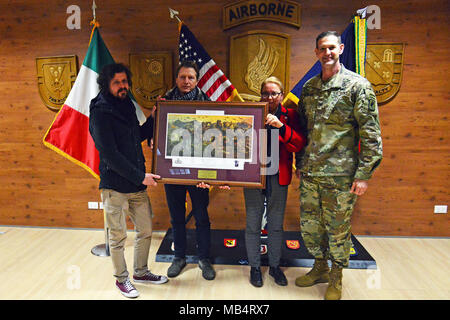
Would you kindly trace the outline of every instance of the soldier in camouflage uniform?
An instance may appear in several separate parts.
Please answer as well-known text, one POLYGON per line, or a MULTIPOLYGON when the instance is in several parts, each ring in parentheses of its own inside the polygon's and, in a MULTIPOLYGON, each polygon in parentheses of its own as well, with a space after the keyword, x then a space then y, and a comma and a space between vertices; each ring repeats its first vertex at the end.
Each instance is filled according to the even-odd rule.
POLYGON ((298 111, 300 115, 301 127, 306 128, 307 146, 296 155, 297 176, 301 177, 301 232, 306 247, 315 258, 314 268, 308 273, 296 279, 296 285, 304 287, 323 282, 330 282, 324 299, 340 299, 342 288, 342 268, 348 266, 351 246, 351 217, 356 198, 367 190, 367 183, 376 167, 380 164, 382 157, 382 145, 376 97, 369 81, 357 74, 348 70, 338 61, 344 47, 337 32, 324 32, 317 37, 315 53, 322 65, 322 72, 305 83, 299 102, 298 111), (331 272, 327 262, 330 258, 332 262, 331 272))

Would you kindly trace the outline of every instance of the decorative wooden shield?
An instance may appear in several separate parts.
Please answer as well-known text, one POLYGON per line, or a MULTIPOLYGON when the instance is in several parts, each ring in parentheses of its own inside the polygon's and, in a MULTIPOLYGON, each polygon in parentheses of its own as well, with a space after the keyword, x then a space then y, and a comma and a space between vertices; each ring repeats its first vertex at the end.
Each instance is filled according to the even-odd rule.
POLYGON ((230 80, 236 88, 243 99, 247 101, 260 101, 260 88, 263 81, 270 76, 277 76, 283 83, 285 88, 289 88, 289 71, 290 49, 290 35, 276 32, 257 30, 259 31, 251 31, 231 37, 230 54, 230 80))
POLYGON ((152 108, 157 97, 163 95, 171 88, 173 83, 172 78, 172 52, 150 52, 148 53, 144 53, 130 54, 129 58, 130 64, 130 70, 133 76, 132 81, 132 86, 131 91, 140 106, 148 108, 152 108))
POLYGON ((402 77, 403 65, 404 47, 404 43, 373 43, 367 45, 366 62, 365 66, 366 72, 366 77, 371 83, 375 91, 378 104, 386 103, 395 97, 400 88, 402 77))
POLYGON ((36 58, 36 62, 38 86, 40 96, 45 105, 52 110, 57 111, 61 108, 70 92, 74 82, 76 80, 78 69, 77 57, 74 55, 69 56, 43 57, 36 58))

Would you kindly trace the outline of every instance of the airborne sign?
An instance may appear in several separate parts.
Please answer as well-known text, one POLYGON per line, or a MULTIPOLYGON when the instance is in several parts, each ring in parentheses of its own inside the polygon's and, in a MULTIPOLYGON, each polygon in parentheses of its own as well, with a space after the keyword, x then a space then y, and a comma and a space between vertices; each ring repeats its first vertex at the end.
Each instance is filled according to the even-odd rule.
POLYGON ((223 11, 223 30, 248 22, 260 20, 269 20, 276 21, 294 26, 300 28, 301 23, 300 18, 301 8, 298 3, 290 1, 260 0, 246 0, 244 1, 240 1, 224 6, 223 11))

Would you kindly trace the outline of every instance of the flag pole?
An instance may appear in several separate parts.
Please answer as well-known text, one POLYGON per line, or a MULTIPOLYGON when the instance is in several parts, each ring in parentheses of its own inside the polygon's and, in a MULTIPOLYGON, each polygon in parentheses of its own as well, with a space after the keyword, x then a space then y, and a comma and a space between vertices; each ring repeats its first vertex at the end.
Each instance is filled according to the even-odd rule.
POLYGON ((92 9, 93 15, 93 19, 90 23, 90 25, 93 25, 93 28, 91 32, 89 43, 89 45, 91 41, 95 30, 96 28, 100 27, 100 25, 97 20, 96 17, 96 10, 97 6, 96 5, 95 0, 93 0, 92 9))
MULTIPOLYGON (((169 7, 168 7, 171 20, 175 18, 178 22, 178 30, 180 33, 181 29, 182 22, 181 20, 178 16, 179 12, 169 7)), ((185 220, 185 224, 187 224, 189 222, 193 215, 194 210, 191 210, 185 220)), ((186 207, 187 205, 187 200, 185 203, 186 207)), ((172 245, 174 245, 174 242, 172 242, 172 245)))
POLYGON ((96 5, 95 0, 93 0, 92 8, 93 12, 93 21, 97 20, 96 19, 96 10, 97 6, 96 5))
MULTIPOLYGON (((105 242, 104 244, 100 244, 95 246, 91 249, 91 253, 94 255, 103 257, 108 256, 110 256, 109 237, 109 229, 107 225, 107 223, 105 209, 103 209, 104 222, 105 242)), ((89 45, 91 41, 94 33, 94 30, 100 26, 96 18, 96 10, 97 6, 96 5, 95 0, 93 0, 92 8, 93 14, 93 19, 90 24, 94 26, 93 27, 90 38, 89 43, 89 45)))
POLYGON ((178 16, 179 12, 169 7, 168 7, 171 19, 176 19, 178 22, 178 31, 180 34, 181 30, 182 24, 183 23, 182 21, 178 16))

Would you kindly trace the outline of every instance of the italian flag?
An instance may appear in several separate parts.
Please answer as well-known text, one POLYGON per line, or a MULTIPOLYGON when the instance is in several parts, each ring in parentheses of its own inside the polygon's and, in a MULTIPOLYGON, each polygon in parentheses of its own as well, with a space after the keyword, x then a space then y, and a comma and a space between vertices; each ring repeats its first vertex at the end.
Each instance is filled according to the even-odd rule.
MULTIPOLYGON (((88 50, 75 82, 64 104, 56 116, 52 124, 46 133, 43 139, 44 145, 85 169, 99 180, 99 153, 95 147, 94 142, 89 132, 89 108, 91 100, 96 97, 99 92, 97 81, 98 76, 103 67, 108 64, 115 63, 110 53, 102 39, 98 28, 99 24, 94 21, 94 27, 92 31, 88 50)), ((137 117, 141 125, 147 119, 133 98, 136 109, 137 117)))

